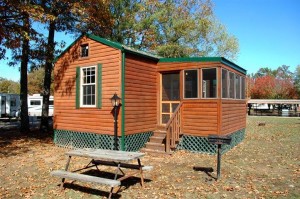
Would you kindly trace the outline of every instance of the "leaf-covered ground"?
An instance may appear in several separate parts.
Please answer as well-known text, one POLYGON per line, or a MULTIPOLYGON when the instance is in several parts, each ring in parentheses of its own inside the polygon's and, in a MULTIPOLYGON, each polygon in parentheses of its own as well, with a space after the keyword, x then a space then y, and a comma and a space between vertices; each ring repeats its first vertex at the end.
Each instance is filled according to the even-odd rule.
MULTIPOLYGON (((300 198, 300 118, 254 117, 248 117, 246 136, 245 140, 236 147, 222 156, 221 180, 215 182, 216 170, 216 156, 179 151, 170 156, 160 155, 146 155, 142 160, 142 164, 155 166, 152 171, 145 173, 146 182, 145 188, 141 189, 138 178, 130 178, 122 182, 120 190, 116 196, 118 198, 167 198, 251 198, 300 198), (193 167, 205 167, 214 169, 213 173, 198 171, 193 167), (266 126, 258 126, 258 122, 265 122, 266 126)), ((49 175, 50 171, 64 168, 66 160, 64 153, 67 149, 59 148, 54 145, 51 137, 42 136, 37 132, 33 135, 25 137, 11 131, 9 132, 0 132, 0 198, 75 198, 106 198, 110 188, 82 182, 66 183, 66 190, 60 191, 59 186, 60 180, 49 175)), ((89 160, 82 158, 75 158, 71 160, 72 169, 78 168, 87 164, 89 160)), ((106 172, 113 171, 105 167, 106 172)))

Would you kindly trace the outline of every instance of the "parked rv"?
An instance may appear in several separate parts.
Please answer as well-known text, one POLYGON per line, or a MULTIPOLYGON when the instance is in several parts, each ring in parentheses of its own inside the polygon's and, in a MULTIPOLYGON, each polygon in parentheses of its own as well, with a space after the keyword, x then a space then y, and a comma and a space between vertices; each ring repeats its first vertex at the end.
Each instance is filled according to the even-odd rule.
POLYGON ((14 117, 18 116, 19 111, 20 107, 20 98, 19 94, 18 94, 0 93, 0 99, 1 103, 0 110, 0 117, 14 117))
MULTIPOLYGON (((39 94, 28 95, 28 112, 29 116, 35 116, 40 117, 42 114, 43 96, 42 96, 39 94)), ((53 112, 54 106, 53 107, 54 100, 53 96, 50 96, 49 103, 49 116, 53 116, 53 112)))

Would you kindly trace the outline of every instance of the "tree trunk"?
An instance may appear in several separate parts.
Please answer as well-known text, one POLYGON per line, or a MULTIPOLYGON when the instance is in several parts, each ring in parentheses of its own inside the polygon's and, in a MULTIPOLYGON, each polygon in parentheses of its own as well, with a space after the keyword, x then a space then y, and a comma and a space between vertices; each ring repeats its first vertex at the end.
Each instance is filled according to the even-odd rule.
POLYGON ((51 76, 53 68, 53 66, 52 68, 54 57, 55 43, 54 38, 56 23, 55 21, 50 21, 49 30, 48 41, 47 45, 45 71, 44 81, 43 96, 42 116, 41 118, 40 129, 42 131, 49 131, 49 100, 50 96, 51 76))
POLYGON ((30 25, 28 13, 23 13, 24 17, 23 25, 24 29, 24 32, 22 40, 22 54, 21 59, 20 80, 20 90, 21 110, 21 116, 20 114, 21 120, 20 131, 21 133, 25 133, 30 131, 29 124, 28 110, 27 95, 28 94, 27 87, 27 73, 29 57, 29 52, 30 48, 29 43, 29 37, 28 37, 30 25))

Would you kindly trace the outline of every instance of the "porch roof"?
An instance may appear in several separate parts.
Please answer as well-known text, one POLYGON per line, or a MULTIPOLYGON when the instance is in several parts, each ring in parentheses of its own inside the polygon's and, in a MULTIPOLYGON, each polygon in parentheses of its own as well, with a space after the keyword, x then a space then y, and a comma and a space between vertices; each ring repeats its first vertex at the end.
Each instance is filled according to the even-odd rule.
POLYGON ((185 57, 181 58, 161 58, 159 61, 159 63, 182 62, 219 62, 236 70, 246 75, 247 72, 248 71, 243 68, 232 62, 223 57, 185 57))

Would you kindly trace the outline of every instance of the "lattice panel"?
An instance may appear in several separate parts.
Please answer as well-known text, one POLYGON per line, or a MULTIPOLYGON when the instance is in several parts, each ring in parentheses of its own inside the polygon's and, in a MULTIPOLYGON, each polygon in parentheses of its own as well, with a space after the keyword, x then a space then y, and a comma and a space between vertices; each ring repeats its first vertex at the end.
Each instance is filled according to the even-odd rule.
MULTIPOLYGON (((55 135, 54 140, 55 144, 61 147, 70 148, 90 148, 109 149, 113 149, 114 138, 113 136, 100 134, 88 133, 70 131, 62 130, 54 130, 55 135)), ((119 138, 118 142, 120 142, 119 138)))
MULTIPOLYGON (((179 144, 177 148, 179 151, 180 149, 187 150, 193 152, 198 152, 202 153, 215 154, 217 153, 217 146, 213 144, 209 143, 207 137, 194 136, 190 136, 184 135, 181 139, 179 144)), ((229 145, 223 145, 221 151, 222 149, 222 154, 226 153, 228 151, 238 144, 244 139, 245 135, 245 129, 244 129, 234 132, 230 135, 232 139, 231 144, 229 145)))
POLYGON ((231 144, 229 145, 223 145, 222 148, 222 154, 226 153, 228 151, 240 143, 244 139, 245 135, 245 129, 241 129, 243 130, 236 131, 236 132, 231 134, 230 136, 232 139, 231 144))
POLYGON ((208 142, 207 137, 193 136, 184 135, 181 140, 177 148, 178 149, 182 149, 187 150, 193 152, 198 152, 211 154, 215 154, 216 152, 216 145, 212 144, 208 142))
MULTIPOLYGON (((89 133, 77 132, 73 131, 61 130, 54 130, 54 143, 59 146, 61 147, 70 148, 86 148, 109 149, 114 149, 114 136, 108 135, 89 133)), ((128 151, 137 151, 141 149, 149 139, 149 137, 153 135, 153 132, 146 132, 142 133, 125 136, 125 150, 128 151)), ((122 138, 118 137, 118 148, 120 151, 121 145, 121 139, 122 138)))
POLYGON ((125 136, 125 151, 139 151, 145 144, 153 134, 153 132, 146 132, 142 133, 136 134, 125 136))

